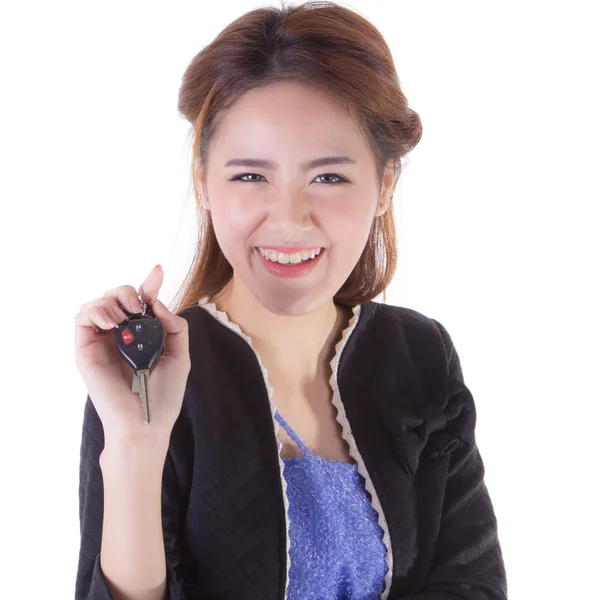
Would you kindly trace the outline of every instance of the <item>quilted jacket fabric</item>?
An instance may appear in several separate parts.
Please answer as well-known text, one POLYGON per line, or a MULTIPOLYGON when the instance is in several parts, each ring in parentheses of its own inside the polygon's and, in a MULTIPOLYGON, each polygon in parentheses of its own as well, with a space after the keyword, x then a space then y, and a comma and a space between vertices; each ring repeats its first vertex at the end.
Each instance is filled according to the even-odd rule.
MULTIPOLYGON (((353 316, 336 347, 330 382, 343 433, 378 516, 387 550, 387 567, 382 600, 507 600, 507 582, 494 508, 484 480, 485 468, 475 440, 476 411, 473 396, 465 385, 458 355, 447 331, 441 323, 414 310, 372 301, 353 307, 353 316)), ((171 437, 162 481, 162 517, 167 566, 167 600, 285 600, 289 573, 289 530, 288 505, 275 409, 267 373, 249 338, 226 315, 204 299, 179 313, 189 322, 191 367, 182 408, 171 437)), ((83 416, 79 487, 81 542, 76 579, 75 600, 113 600, 100 567, 103 508, 103 489, 99 458, 104 445, 103 426, 88 395, 83 416)))

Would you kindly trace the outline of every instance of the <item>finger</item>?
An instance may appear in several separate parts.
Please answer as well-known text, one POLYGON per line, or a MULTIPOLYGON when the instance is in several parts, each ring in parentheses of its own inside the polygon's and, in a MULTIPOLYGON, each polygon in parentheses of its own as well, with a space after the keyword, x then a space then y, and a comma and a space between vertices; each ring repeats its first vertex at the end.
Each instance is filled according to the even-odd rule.
MULTIPOLYGON (((94 307, 99 307, 104 308, 108 315, 115 323, 119 324, 128 319, 129 315, 121 308, 121 304, 118 300, 118 297, 104 296, 104 297, 96 299, 86 304, 86 309, 79 312, 84 312, 94 307)), ((132 309, 125 309, 130 313, 132 309)), ((123 286, 127 288, 131 286, 123 286)))
POLYGON ((144 302, 152 307, 157 297, 163 282, 164 273, 160 264, 154 267, 147 276, 140 287, 140 294, 144 302))
POLYGON ((104 331, 108 331, 117 326, 105 307, 99 305, 90 306, 84 311, 78 313, 75 317, 75 347, 76 351, 83 349, 93 341, 96 334, 94 330, 95 327, 104 331))
MULTIPOLYGON (((128 312, 129 314, 142 312, 142 307, 138 298, 138 292, 132 285, 124 285, 113 289, 106 291, 103 297, 113 300, 119 304, 119 308, 128 312)), ((96 304, 100 298, 89 303, 87 306, 96 304)))
MULTIPOLYGON (((138 313, 143 311, 138 296, 138 290, 130 285, 123 285, 104 292, 103 298, 111 298, 117 301, 122 309, 130 313, 138 313)), ((142 284, 141 291, 142 300, 147 304, 152 305, 152 302, 158 297, 158 293, 162 284, 163 273, 161 265, 156 265, 150 272, 142 284)), ((82 306, 81 310, 91 304, 95 304, 96 300, 82 306)))
POLYGON ((188 324, 187 320, 171 312, 158 298, 154 303, 153 308, 154 315, 161 321, 165 334, 165 354, 170 355, 179 360, 184 361, 189 360, 189 349, 188 324))

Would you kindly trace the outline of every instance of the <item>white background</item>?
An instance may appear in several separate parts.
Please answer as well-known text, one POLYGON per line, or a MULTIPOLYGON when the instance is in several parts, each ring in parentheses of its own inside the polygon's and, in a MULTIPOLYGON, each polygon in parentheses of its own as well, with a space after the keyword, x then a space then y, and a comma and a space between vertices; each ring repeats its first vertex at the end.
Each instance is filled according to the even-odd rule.
MULTIPOLYGON (((503 2, 355 0, 346 4, 376 24, 391 48, 404 92, 423 121, 423 138, 411 156, 395 197, 400 262, 387 302, 412 308, 443 323, 453 338, 478 410, 477 439, 486 467, 486 482, 495 506, 512 600, 591 597, 598 593, 599 355, 598 241, 599 165, 598 21, 592 17, 596 2, 503 2)), ((3 262, 1 309, 3 318, 1 451, 2 485, 2 597, 27 598, 73 598, 79 545, 78 468, 85 389, 73 357, 73 319, 80 305, 123 283, 138 286, 154 264, 162 263, 166 278, 159 298, 169 304, 188 267, 194 247, 196 218, 190 180, 189 125, 176 110, 179 82, 188 63, 227 23, 260 4, 229 0, 225 2, 23 2, 3 5, 0 16, 1 105, 0 116, 0 240, 3 262)))

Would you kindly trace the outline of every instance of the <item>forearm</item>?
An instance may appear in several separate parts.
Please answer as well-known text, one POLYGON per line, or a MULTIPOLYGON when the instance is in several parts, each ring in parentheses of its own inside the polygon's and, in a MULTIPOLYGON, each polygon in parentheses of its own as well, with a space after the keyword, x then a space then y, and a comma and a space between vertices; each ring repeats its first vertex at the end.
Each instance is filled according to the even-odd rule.
POLYGON ((161 491, 163 471, 168 448, 168 441, 143 444, 119 441, 107 441, 99 461, 103 477, 104 495, 104 508, 100 564, 107 583, 115 600, 164 600, 166 596, 166 564, 161 515, 161 491))

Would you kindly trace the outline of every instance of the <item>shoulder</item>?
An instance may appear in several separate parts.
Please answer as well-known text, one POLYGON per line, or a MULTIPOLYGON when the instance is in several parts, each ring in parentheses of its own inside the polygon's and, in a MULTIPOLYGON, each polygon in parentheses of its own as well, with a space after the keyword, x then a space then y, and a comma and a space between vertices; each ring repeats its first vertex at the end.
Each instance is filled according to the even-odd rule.
POLYGON ((386 373, 381 385, 393 385, 412 390, 406 394, 414 399, 416 405, 433 396, 449 375, 462 381, 462 373, 458 356, 451 338, 445 326, 437 319, 411 308, 369 301, 361 306, 361 314, 357 324, 356 336, 351 336, 349 342, 349 353, 354 364, 366 363, 366 373, 378 374, 377 379, 382 379, 380 374, 386 373))
POLYGON ((376 338, 389 340, 389 343, 396 344, 405 351, 422 349, 423 351, 440 350, 449 363, 455 351, 452 340, 445 326, 436 319, 412 308, 370 301, 361 307, 365 312, 365 325, 376 338))
POLYGON ((205 321, 206 311, 201 308, 198 304, 194 304, 194 305, 186 307, 180 310, 175 314, 186 319, 190 325, 193 323, 205 321))
POLYGON ((217 345, 223 344, 228 345, 231 343, 238 344, 243 341, 235 330, 239 328, 229 322, 225 314, 220 312, 211 303, 205 306, 195 305, 186 307, 176 313, 179 316, 185 319, 188 323, 190 335, 190 351, 198 350, 206 344, 217 345))

